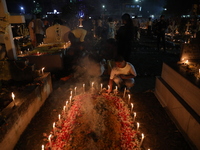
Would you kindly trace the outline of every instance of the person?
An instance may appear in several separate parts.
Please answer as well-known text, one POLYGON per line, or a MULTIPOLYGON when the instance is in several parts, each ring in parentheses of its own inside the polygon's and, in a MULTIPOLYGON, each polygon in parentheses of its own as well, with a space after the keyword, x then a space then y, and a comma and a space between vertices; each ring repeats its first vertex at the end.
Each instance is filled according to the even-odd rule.
POLYGON ((153 18, 149 17, 147 23, 147 35, 150 36, 151 36, 152 32, 152 19, 153 18))
POLYGON ((114 81, 115 83, 118 87, 118 88, 122 88, 123 83, 126 87, 127 88, 127 92, 130 92, 131 87, 133 87, 135 82, 134 78, 138 75, 137 74, 136 71, 134 67, 131 63, 125 61, 123 57, 122 56, 118 56, 113 60, 115 60, 115 64, 116 66, 111 70, 109 82, 110 89, 109 87, 108 93, 112 92, 113 86, 114 81))
POLYGON ((113 40, 115 37, 115 26, 114 22, 112 18, 108 18, 108 39, 112 38, 113 40))
POLYGON ((138 37, 140 25, 138 18, 137 14, 136 16, 135 14, 135 18, 132 20, 134 29, 134 40, 137 41, 139 40, 139 35, 138 37))
POLYGON ((87 34, 87 30, 86 30, 82 28, 77 28, 73 30, 72 29, 71 34, 72 32, 77 39, 77 41, 84 42, 86 34, 87 34))
POLYGON ((40 13, 39 13, 37 14, 36 15, 36 19, 34 21, 34 25, 33 29, 34 27, 34 31, 36 38, 36 45, 38 45, 42 43, 43 41, 45 31, 45 27, 43 23, 43 22, 40 17, 40 13))
POLYGON ((93 23, 91 19, 89 19, 89 15, 87 14, 86 14, 84 19, 82 23, 83 25, 83 30, 84 28, 87 32, 87 34, 85 38, 88 42, 89 41, 93 39, 93 23))
POLYGON ((155 31, 156 29, 157 41, 157 50, 160 51, 160 47, 161 41, 162 39, 162 43, 164 52, 166 52, 165 41, 165 32, 167 28, 167 22, 165 21, 165 17, 166 16, 162 15, 161 14, 160 19, 156 24, 156 26, 155 24, 156 28, 155 31))
POLYGON ((35 47, 36 45, 36 38, 34 32, 34 17, 32 17, 31 20, 28 25, 29 33, 32 46, 35 47))
POLYGON ((129 14, 125 13, 127 14, 122 15, 121 20, 122 18, 122 22, 124 25, 120 27, 116 34, 116 39, 118 47, 118 54, 123 56, 126 61, 130 61, 129 60, 131 54, 133 41, 133 33, 134 35, 133 28, 133 24, 129 14))

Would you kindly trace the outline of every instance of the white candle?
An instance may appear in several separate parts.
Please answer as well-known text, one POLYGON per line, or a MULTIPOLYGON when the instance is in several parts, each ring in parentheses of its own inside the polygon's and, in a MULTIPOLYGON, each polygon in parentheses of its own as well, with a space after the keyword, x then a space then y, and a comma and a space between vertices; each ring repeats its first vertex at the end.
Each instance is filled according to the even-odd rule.
POLYGON ((132 113, 134 105, 133 104, 132 102, 131 104, 131 113, 132 113))
POLYGON ((61 118, 61 117, 60 113, 58 116, 59 122, 61 118))
POLYGON ((103 86, 102 82, 100 86, 101 86, 101 92, 103 87, 103 86))
POLYGON ((74 88, 75 95, 76 95, 76 91, 77 87, 74 88))
POLYGON ((94 86, 94 82, 92 82, 92 89, 94 86))
POLYGON ((70 102, 70 106, 72 102, 72 96, 69 97, 70 102))
POLYGON ((66 106, 63 106, 63 113, 67 112, 66 111, 66 106))
POLYGON ((125 98, 126 90, 126 86, 124 90, 123 98, 125 98))
POLYGON ((117 92, 118 88, 117 85, 115 89, 116 89, 117 92))
POLYGON ((42 150, 44 150, 44 145, 42 145, 42 150))
POLYGON ((108 85, 108 90, 110 90, 110 85, 108 85))
POLYGON ((55 121, 53 124, 53 132, 55 136, 55 131, 56 133, 55 128, 55 121))
POLYGON ((137 132, 139 130, 139 126, 140 126, 139 122, 137 122, 137 132))
POLYGON ((135 121, 136 117, 136 112, 134 112, 134 117, 133 121, 135 121))
POLYGON ((15 96, 13 92, 11 93, 12 97, 12 99, 15 107, 15 96))
POLYGON ((83 84, 83 93, 85 93, 85 84, 83 84))
POLYGON ((128 94, 128 105, 130 102, 131 95, 129 94, 128 94))
POLYGON ((43 76, 44 72, 45 67, 44 67, 40 70, 42 70, 42 74, 43 76))
POLYGON ((74 91, 70 91, 70 96, 72 96, 73 92, 74 91))
POLYGON ((48 138, 50 147, 52 147, 51 138, 52 135, 50 134, 48 138))
POLYGON ((142 132, 142 138, 140 142, 139 146, 140 148, 142 144, 144 139, 144 134, 142 132))

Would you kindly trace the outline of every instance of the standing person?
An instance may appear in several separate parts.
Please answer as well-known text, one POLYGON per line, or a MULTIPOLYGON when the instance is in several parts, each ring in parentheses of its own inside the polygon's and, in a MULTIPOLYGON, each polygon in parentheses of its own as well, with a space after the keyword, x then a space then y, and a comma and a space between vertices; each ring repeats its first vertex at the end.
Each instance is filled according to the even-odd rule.
POLYGON ((138 17, 136 14, 135 17, 132 21, 133 21, 134 31, 134 41, 138 41, 139 39, 139 35, 138 37, 140 25, 138 18, 138 17))
POLYGON ((165 21, 165 17, 166 16, 162 15, 160 16, 160 20, 156 23, 155 28, 157 29, 155 29, 157 37, 157 50, 160 51, 160 47, 161 41, 162 39, 162 43, 164 52, 166 52, 165 39, 165 34, 167 27, 167 22, 165 21))
POLYGON ((153 18, 149 17, 147 23, 147 35, 150 36, 152 35, 152 19, 153 18))
POLYGON ((113 38, 114 40, 115 36, 115 26, 114 22, 112 18, 108 18, 108 39, 113 38))
POLYGON ((43 42, 44 35, 45 31, 45 27, 43 22, 40 17, 40 13, 39 12, 36 16, 36 19, 34 21, 34 31, 36 38, 36 44, 38 45, 43 42))
POLYGON ((125 85, 127 89, 127 93, 128 91, 130 94, 130 90, 134 85, 135 81, 134 79, 137 75, 136 71, 134 67, 131 63, 125 61, 123 57, 121 56, 117 56, 115 59, 115 64, 116 66, 111 70, 109 82, 110 89, 109 87, 108 93, 110 93, 112 91, 113 87, 113 82, 115 82, 120 89, 123 85, 125 85))
POLYGON ((125 60, 125 61, 129 61, 130 56, 131 54, 133 42, 133 33, 134 35, 133 28, 133 24, 129 14, 125 13, 127 14, 122 15, 121 20, 122 18, 122 22, 124 25, 120 27, 116 34, 116 38, 118 46, 118 54, 123 56, 125 60))
POLYGON ((82 23, 83 25, 83 30, 84 28, 87 32, 86 38, 85 36, 86 41, 91 41, 93 38, 93 31, 94 29, 92 20, 89 18, 89 15, 85 15, 85 17, 82 23))
POLYGON ((34 48, 36 45, 36 39, 34 31, 34 18, 33 16, 31 20, 28 25, 28 26, 30 37, 31 42, 34 48))

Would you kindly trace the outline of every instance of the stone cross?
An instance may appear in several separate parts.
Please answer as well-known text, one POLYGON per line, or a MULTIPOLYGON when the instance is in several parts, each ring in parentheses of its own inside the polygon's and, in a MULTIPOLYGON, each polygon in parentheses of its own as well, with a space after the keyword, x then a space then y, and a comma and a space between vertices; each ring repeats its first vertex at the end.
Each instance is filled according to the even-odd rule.
POLYGON ((11 25, 11 23, 25 23, 25 21, 24 16, 20 15, 16 16, 10 16, 8 11, 7 9, 7 5, 5 0, 0 0, 0 43, 5 43, 5 45, 7 53, 8 58, 12 60, 16 60, 17 58, 16 50, 13 39, 13 35, 11 25))

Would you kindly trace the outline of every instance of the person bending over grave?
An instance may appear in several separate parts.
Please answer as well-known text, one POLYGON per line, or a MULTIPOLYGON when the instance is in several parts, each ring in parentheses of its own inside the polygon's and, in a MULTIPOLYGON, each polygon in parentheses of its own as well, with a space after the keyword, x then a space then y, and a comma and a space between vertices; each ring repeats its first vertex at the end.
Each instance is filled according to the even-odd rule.
POLYGON ((111 93, 113 88, 113 83, 115 82, 119 89, 123 87, 124 86, 126 86, 127 92, 130 93, 130 88, 134 86, 135 81, 134 79, 137 75, 136 71, 134 67, 131 63, 125 61, 123 57, 121 56, 116 56, 114 60, 115 60, 115 66, 111 71, 110 75, 109 84, 110 88, 108 89, 108 93, 111 93))

